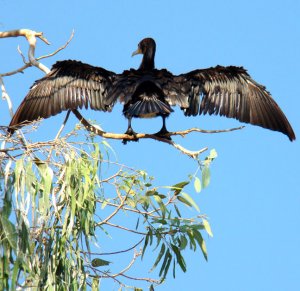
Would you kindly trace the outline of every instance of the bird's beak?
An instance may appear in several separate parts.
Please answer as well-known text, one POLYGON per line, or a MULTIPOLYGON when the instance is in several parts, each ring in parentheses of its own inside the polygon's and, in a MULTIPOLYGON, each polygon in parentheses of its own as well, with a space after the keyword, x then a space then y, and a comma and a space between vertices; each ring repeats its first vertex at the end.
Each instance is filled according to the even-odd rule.
POLYGON ((137 49, 137 50, 132 53, 132 57, 138 54, 142 54, 142 52, 140 48, 137 49))

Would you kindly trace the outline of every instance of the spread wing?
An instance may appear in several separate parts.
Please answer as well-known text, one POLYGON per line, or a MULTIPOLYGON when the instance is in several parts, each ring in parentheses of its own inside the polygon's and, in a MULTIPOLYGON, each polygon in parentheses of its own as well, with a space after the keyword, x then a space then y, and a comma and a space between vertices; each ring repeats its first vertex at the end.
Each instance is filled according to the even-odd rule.
POLYGON ((169 103, 180 105, 186 116, 195 116, 199 114, 212 114, 234 118, 242 122, 248 123, 284 133, 288 136, 291 141, 295 139, 295 135, 289 122, 284 114, 265 87, 255 82, 243 68, 231 66, 227 67, 217 66, 217 67, 192 71, 183 75, 174 76, 173 81, 168 83, 164 88, 169 103), (175 96, 181 98, 181 105, 176 101, 175 96))
POLYGON ((41 79, 36 81, 23 101, 17 110, 11 121, 10 125, 11 131, 17 125, 27 121, 32 121, 41 118, 46 118, 57 114, 65 110, 90 107, 91 109, 105 111, 110 110, 113 104, 108 104, 106 98, 112 86, 116 74, 99 67, 95 67, 78 61, 67 60, 55 63, 51 70, 46 76, 41 79))

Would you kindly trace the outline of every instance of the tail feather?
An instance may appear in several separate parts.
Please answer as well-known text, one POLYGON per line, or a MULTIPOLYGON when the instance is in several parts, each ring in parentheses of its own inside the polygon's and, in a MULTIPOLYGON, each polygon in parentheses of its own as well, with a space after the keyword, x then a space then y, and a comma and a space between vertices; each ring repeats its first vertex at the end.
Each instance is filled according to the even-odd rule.
POLYGON ((167 104, 156 98, 146 98, 139 100, 129 106, 124 112, 125 115, 135 117, 152 117, 165 115, 169 115, 174 110, 169 106, 171 105, 167 104))

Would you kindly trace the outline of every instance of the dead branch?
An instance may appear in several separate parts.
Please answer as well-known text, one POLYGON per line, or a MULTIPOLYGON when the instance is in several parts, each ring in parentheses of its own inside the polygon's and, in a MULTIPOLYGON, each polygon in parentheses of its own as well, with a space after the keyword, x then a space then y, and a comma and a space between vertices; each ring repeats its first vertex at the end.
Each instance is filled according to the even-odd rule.
POLYGON ((28 57, 31 65, 32 65, 38 68, 44 72, 47 73, 50 71, 47 67, 36 60, 35 56, 36 40, 37 37, 47 44, 50 45, 49 41, 44 37, 42 32, 38 32, 28 29, 21 29, 19 30, 15 30, 3 32, 0 32, 0 38, 14 37, 23 36, 26 38, 29 44, 28 57))
MULTIPOLYGON (((9 37, 25 36, 27 39, 26 34, 26 32, 28 32, 27 34, 34 47, 29 49, 29 53, 31 57, 31 60, 29 57, 29 62, 27 62, 19 47, 18 46, 18 51, 22 58, 25 64, 21 67, 12 71, 0 74, 0 76, 4 77, 5 76, 10 76, 19 73, 23 73, 24 70, 30 67, 35 65, 38 61, 42 59, 51 57, 55 55, 59 52, 67 47, 73 38, 74 36, 74 32, 73 30, 69 39, 68 39, 66 43, 53 52, 49 54, 38 57, 34 57, 35 46, 34 39, 34 33, 36 33, 36 35, 35 36, 39 38, 48 44, 50 44, 47 39, 46 39, 42 36, 43 32, 34 32, 30 30, 26 29, 19 29, 21 30, 16 30, 4 32, 0 32, 0 38, 9 37), (29 31, 33 32, 30 37, 30 35, 29 31), (31 62, 32 58, 34 58, 34 62, 31 62)), ((39 63, 43 69, 42 69, 45 73, 49 72, 49 69, 43 65, 39 63)), ((39 68, 39 64, 37 67, 39 68)))
POLYGON ((133 141, 137 139, 146 139, 144 138, 152 139, 166 143, 174 147, 184 154, 194 159, 197 159, 199 155, 209 148, 206 147, 197 151, 191 151, 186 149, 180 145, 168 139, 168 137, 175 136, 179 135, 183 137, 192 132, 196 132, 207 133, 211 134, 214 133, 229 132, 242 129, 245 126, 240 126, 240 127, 221 130, 205 130, 197 128, 193 128, 181 131, 169 132, 166 138, 161 137, 151 134, 139 133, 133 136, 133 135, 112 133, 106 132, 98 128, 87 121, 81 114, 77 109, 72 110, 72 111, 86 129, 91 132, 105 138, 113 139, 126 140, 133 141))
POLYGON ((13 113, 12 104, 10 97, 7 92, 2 78, 0 74, 0 82, 2 95, 2 99, 6 101, 8 106, 9 112, 11 117, 13 117, 13 113))

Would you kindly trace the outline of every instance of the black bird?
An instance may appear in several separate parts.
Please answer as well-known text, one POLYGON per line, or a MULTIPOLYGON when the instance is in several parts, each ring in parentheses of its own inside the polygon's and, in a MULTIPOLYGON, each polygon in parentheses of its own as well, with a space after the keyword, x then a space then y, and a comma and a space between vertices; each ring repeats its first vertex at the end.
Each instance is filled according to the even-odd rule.
POLYGON ((265 87, 254 81, 243 67, 227 66, 229 67, 218 66, 205 69, 198 69, 184 74, 174 75, 165 69, 156 70, 154 62, 156 47, 155 41, 151 38, 145 38, 138 45, 138 49, 131 55, 143 54, 142 62, 138 70, 133 69, 127 70, 120 74, 108 71, 100 67, 95 67, 78 61, 68 60, 57 62, 46 76, 35 82, 14 115, 9 126, 9 130, 12 134, 16 128, 26 121, 31 121, 41 118, 47 118, 57 114, 64 110, 76 109, 84 107, 102 111, 111 111, 114 105, 118 100, 124 104, 123 112, 128 121, 127 134, 135 135, 131 125, 131 118, 136 117, 143 118, 161 116, 163 120, 163 125, 157 135, 164 136, 167 132, 165 120, 173 110, 171 106, 178 105, 184 112, 185 116, 195 116, 199 114, 215 114, 237 119, 242 122, 249 123, 280 132, 288 136, 291 141, 295 140, 295 135, 292 128, 284 114, 265 87))

